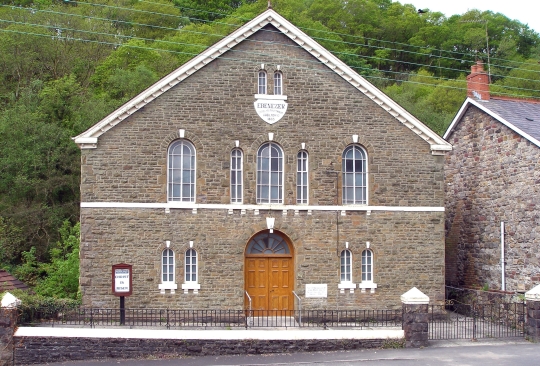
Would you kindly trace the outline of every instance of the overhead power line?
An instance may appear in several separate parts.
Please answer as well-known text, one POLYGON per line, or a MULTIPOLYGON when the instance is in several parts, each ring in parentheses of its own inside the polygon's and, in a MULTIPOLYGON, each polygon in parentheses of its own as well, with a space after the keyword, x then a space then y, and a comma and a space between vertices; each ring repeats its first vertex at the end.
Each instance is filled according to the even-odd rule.
MULTIPOLYGON (((398 63, 402 65, 409 65, 431 69, 448 70, 448 71, 465 72, 465 70, 418 63, 406 61, 402 61, 374 56, 369 56, 354 54, 345 52, 333 51, 334 54, 357 57, 387 62, 398 63)), ((178 31, 178 29, 128 21, 119 20, 107 18, 102 18, 76 14, 59 12, 47 10, 39 10, 42 12, 51 13, 61 15, 73 16, 110 22, 124 23, 134 25, 153 27, 163 29, 165 30, 178 31)), ((211 36, 219 37, 219 39, 229 37, 219 34, 193 31, 191 30, 183 29, 182 31, 211 36)), ((523 80, 536 81, 533 79, 529 79, 495 74, 494 76, 523 80)), ((383 72, 395 74, 400 72, 385 70, 383 72)), ((540 72, 535 70, 521 69, 531 72, 540 72)), ((128 8, 112 7, 118 9, 131 10, 128 8)), ((149 41, 154 41, 158 42, 160 40, 149 39, 149 41)), ((300 47, 296 45, 286 45, 292 47, 300 47)), ((350 44, 350 42, 345 42, 339 41, 339 43, 343 43, 350 44)), ((404 50, 395 49, 393 50, 402 52, 404 50)), ((154 14, 164 14, 162 13, 148 12, 154 14)), ((21 10, 26 8, 16 8, 21 10)), ((195 44, 191 44, 189 45, 199 46, 195 44)), ((81 3, 85 5, 90 3, 81 3)), ((151 3, 155 5, 159 3, 151 3)), ((247 40, 252 42, 255 40, 247 40)), ((363 69, 367 70, 367 68, 359 68, 363 69)), ((432 77, 436 79, 438 77, 432 77)), ((1 6, 7 6, 5 5, 0 5, 1 6)))
MULTIPOLYGON (((170 14, 130 8, 87 2, 82 2, 71 0, 66 0, 66 2, 70 3, 107 8, 118 10, 123 10, 162 16, 173 17, 180 19, 183 18, 187 18, 201 22, 210 23, 234 27, 240 26, 237 24, 226 23, 217 21, 211 21, 203 19, 170 14)), ((463 59, 444 57, 431 53, 430 55, 424 54, 426 53, 410 51, 402 49, 392 48, 348 42, 313 36, 311 38, 318 40, 370 48, 385 49, 424 56, 436 58, 452 60, 460 62, 464 61, 463 59)), ((298 27, 301 29, 350 37, 374 40, 378 42, 389 42, 376 39, 349 35, 340 33, 309 28, 298 27)), ((473 57, 475 55, 438 49, 434 49, 430 51, 449 52, 465 56, 473 57)), ((145 1, 144 2, 162 6, 176 7, 177 6, 145 1)), ((492 65, 504 68, 513 68, 505 65, 492 65)), ((394 42, 392 43, 412 47, 409 45, 404 43, 394 42)), ((425 67, 440 68, 440 67, 422 64, 425 67)), ((234 18, 245 21, 245 18, 231 16, 234 18)), ((386 59, 380 59, 392 62, 397 62, 396 60, 386 59)), ((211 12, 212 13, 227 16, 228 14, 211 12)), ((461 69, 457 69, 447 68, 450 70, 462 71, 461 69)), ((515 62, 510 60, 498 59, 504 61, 515 62)), ((424 49, 420 46, 412 46, 424 49)), ((473 60, 468 61, 472 63, 475 61, 473 60)), ((207 11, 201 10, 202 13, 207 11)), ((192 10, 194 8, 187 8, 192 10)), ((495 75, 505 77, 502 75, 495 75)))
MULTIPOLYGON (((0 29, 0 32, 5 32, 43 37, 52 38, 69 41, 77 41, 89 43, 94 43, 113 46, 122 46, 137 49, 141 49, 162 52, 168 52, 178 54, 183 54, 193 56, 197 55, 200 53, 195 53, 170 50, 128 44, 124 44, 117 42, 110 42, 94 40, 82 38, 69 37, 60 35, 52 36, 49 34, 26 32, 7 29, 0 29)), ((408 80, 403 80, 400 82, 437 87, 466 91, 467 87, 458 87, 446 85, 438 85, 408 80)), ((221 56, 217 56, 216 58, 236 62, 250 63, 255 65, 259 65, 259 63, 255 61, 251 61, 243 59, 238 59, 221 56)), ((387 78, 379 76, 367 75, 361 75, 365 78, 394 81, 394 79, 387 78)), ((313 71, 313 67, 301 67, 293 65, 288 65, 288 69, 307 70, 313 71)), ((497 93, 495 94, 513 97, 524 97, 521 95, 506 93, 497 93)), ((331 70, 325 70, 327 71, 320 70, 320 72, 333 73, 335 72, 331 70)), ((526 96, 529 98, 533 98, 540 99, 540 97, 532 97, 526 96)))

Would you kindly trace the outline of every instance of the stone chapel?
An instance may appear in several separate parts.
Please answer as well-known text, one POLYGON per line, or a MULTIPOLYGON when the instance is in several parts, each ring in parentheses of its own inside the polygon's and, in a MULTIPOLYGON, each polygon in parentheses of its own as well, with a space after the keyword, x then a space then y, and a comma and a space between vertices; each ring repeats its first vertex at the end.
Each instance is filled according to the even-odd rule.
POLYGON ((400 307, 400 295, 416 286, 436 303, 444 301, 445 272, 444 189, 444 159, 451 145, 274 10, 268 9, 125 104, 73 140, 82 150, 80 282, 84 306, 115 307, 113 264, 129 264, 132 272, 131 296, 126 298, 126 307, 209 309, 244 309, 250 301, 254 310, 293 310, 301 300, 303 309, 384 309, 400 307))

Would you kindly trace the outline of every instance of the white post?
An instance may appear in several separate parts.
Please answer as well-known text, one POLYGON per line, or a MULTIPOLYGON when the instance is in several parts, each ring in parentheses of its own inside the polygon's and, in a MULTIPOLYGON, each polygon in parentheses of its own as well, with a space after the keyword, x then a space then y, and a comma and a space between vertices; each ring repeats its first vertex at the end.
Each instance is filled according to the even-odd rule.
POLYGON ((501 221, 500 226, 500 231, 501 251, 501 289, 502 291, 506 291, 505 280, 505 242, 504 237, 505 227, 505 223, 501 221))

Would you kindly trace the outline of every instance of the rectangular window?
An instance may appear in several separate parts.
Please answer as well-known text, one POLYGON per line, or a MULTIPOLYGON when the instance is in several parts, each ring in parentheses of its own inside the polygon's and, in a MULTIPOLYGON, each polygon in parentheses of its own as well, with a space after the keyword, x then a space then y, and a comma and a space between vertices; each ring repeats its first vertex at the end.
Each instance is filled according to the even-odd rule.
POLYGON ((282 95, 282 75, 280 72, 276 72, 275 74, 274 72, 274 95, 282 95))
POLYGON ((308 204, 308 155, 306 151, 300 151, 297 156, 297 196, 296 200, 297 204, 308 204))
POLYGON ((234 149, 231 154, 231 172, 230 170, 231 178, 231 188, 230 186, 231 194, 231 203, 242 203, 243 195, 243 160, 242 151, 239 149, 234 149))

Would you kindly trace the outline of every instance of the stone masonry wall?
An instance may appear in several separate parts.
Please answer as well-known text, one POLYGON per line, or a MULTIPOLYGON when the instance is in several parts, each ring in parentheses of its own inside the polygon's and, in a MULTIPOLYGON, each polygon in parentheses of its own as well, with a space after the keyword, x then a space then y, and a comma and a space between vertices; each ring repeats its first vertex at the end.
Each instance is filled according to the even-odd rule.
POLYGON ((100 338, 65 338, 43 337, 16 337, 15 364, 45 364, 51 362, 71 361, 97 359, 129 359, 155 357, 155 358, 193 356, 284 353, 297 352, 331 351, 376 348, 380 348, 388 341, 384 339, 361 339, 287 340, 188 340, 166 339, 122 339, 100 338))
POLYGON ((454 253, 458 258, 447 258, 447 265, 451 264, 457 278, 455 283, 450 284, 470 287, 487 285, 492 289, 501 289, 500 244, 500 222, 505 221, 506 261, 506 287, 508 291, 523 291, 532 287, 540 282, 540 254, 538 250, 540 243, 540 216, 539 212, 540 196, 540 149, 502 124, 474 106, 470 106, 463 119, 448 140, 454 147, 453 151, 447 154, 446 175, 447 188, 446 199, 447 214, 446 218, 447 246, 457 245, 457 250, 447 249, 447 253, 454 253), (452 264, 453 259, 457 264, 452 264))
MULTIPOLYGON (((184 129, 186 138, 194 144, 197 152, 196 204, 229 204, 230 152, 237 139, 244 154, 244 204, 255 204, 256 152, 271 131, 284 152, 284 204, 296 203, 296 155, 304 142, 309 155, 309 205, 334 205, 341 202, 341 176, 337 181, 335 171, 341 171, 341 154, 355 135, 368 154, 368 204, 374 206, 419 206, 442 207, 444 203, 444 157, 431 155, 430 145, 367 97, 304 51, 270 25, 238 46, 224 58, 215 60, 101 136, 96 149, 82 150, 81 202, 167 203, 167 148, 179 135, 179 130, 184 129), (258 71, 262 63, 268 71, 270 91, 273 72, 280 64, 288 109, 284 117, 272 126, 258 118, 253 106, 258 71)), ((224 209, 198 209, 196 214, 187 209, 153 209, 81 208, 81 285, 84 305, 116 306, 117 300, 110 293, 111 264, 125 262, 134 264, 134 295, 126 300, 126 306, 160 306, 241 308, 243 303, 244 251, 250 236, 266 228, 265 218, 270 215, 276 217, 276 229, 291 239, 295 254, 295 291, 302 296, 305 283, 328 283, 327 300, 305 300, 305 307, 400 307, 399 296, 415 285, 436 301, 444 300, 444 216, 442 212, 429 212, 349 211, 346 216, 339 215, 339 240, 337 236, 336 211, 314 211, 308 216, 306 209, 295 215, 292 209, 284 217, 280 211, 240 214, 241 205, 231 215, 224 209), (369 240, 374 254, 374 280, 379 286, 375 293, 338 294, 339 270, 338 254, 348 241, 353 255, 353 282, 360 282, 360 255, 369 240), (168 239, 176 256, 178 289, 176 294, 159 294, 160 256, 168 239), (200 293, 182 294, 183 256, 191 240, 200 256, 200 293)))
MULTIPOLYGON (((242 216, 238 210, 231 215, 225 210, 200 210, 194 215, 191 210, 173 210, 168 214, 158 209, 82 209, 81 283, 84 305, 98 307, 117 307, 119 300, 111 294, 111 265, 123 262, 133 264, 133 296, 126 298, 126 307, 217 308, 242 309, 244 297, 244 252, 250 237, 265 228, 264 212, 257 216, 252 211, 242 216), (177 264, 176 276, 178 289, 173 295, 168 289, 165 294, 160 294, 160 259, 166 240, 171 240, 170 248, 174 250, 177 264), (185 295, 181 289, 184 273, 184 253, 189 247, 190 240, 199 256, 199 275, 201 288, 197 295, 190 291, 185 295)), ((361 278, 360 257, 366 241, 370 241, 374 257, 374 281, 379 285, 375 293, 361 293, 359 289, 352 293, 338 294, 339 263, 334 212, 316 212, 295 216, 292 212, 286 216, 276 215, 275 230, 285 234, 293 241, 295 262, 295 291, 303 298, 306 283, 328 283, 328 299, 303 299, 303 309, 326 308, 400 308, 399 295, 420 283, 425 293, 436 301, 444 301, 444 249, 442 245, 442 233, 438 229, 443 223, 443 213, 388 213, 372 212, 369 217, 362 212, 340 217, 340 251, 344 249, 344 241, 350 241, 349 248, 353 255, 353 281, 359 283, 361 278)))

